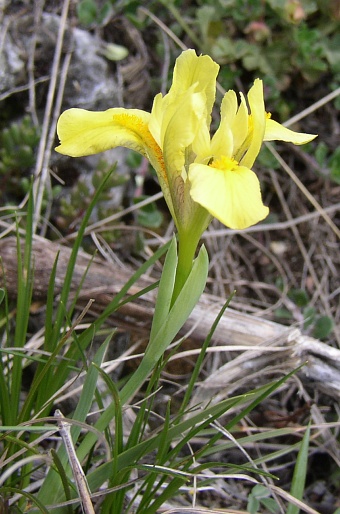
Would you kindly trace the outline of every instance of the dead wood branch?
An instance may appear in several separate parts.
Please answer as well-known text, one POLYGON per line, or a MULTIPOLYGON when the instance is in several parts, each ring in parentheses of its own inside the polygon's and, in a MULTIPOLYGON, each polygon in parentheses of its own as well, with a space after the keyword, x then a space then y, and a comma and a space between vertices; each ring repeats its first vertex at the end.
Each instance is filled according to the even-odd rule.
MULTIPOLYGON (((220 390, 230 391, 242 377, 258 377, 260 371, 263 376, 273 371, 288 372, 305 363, 298 375, 305 382, 314 383, 317 388, 330 395, 340 398, 340 351, 305 335, 296 327, 288 327, 227 308, 214 335, 212 344, 223 346, 225 351, 233 352, 234 357, 202 384, 201 391, 205 390, 210 398, 220 390)), ((76 292, 86 274, 78 300, 80 304, 94 298, 97 309, 103 309, 131 276, 133 271, 97 258, 91 262, 92 256, 82 252, 78 257, 73 277, 72 291, 76 292)), ((38 237, 33 244, 34 285, 33 296, 35 300, 45 300, 50 276, 57 255, 59 253, 55 286, 56 297, 61 291, 71 252, 69 248, 38 237)), ((183 334, 190 331, 190 338, 199 342, 205 339, 224 301, 204 293, 182 331, 183 334)), ((113 322, 118 326, 130 327, 131 331, 138 329, 148 331, 151 323, 156 291, 151 291, 135 302, 127 304, 113 317, 113 322)), ((10 297, 15 297, 17 293, 17 255, 16 240, 13 236, 0 240, 0 255, 2 259, 2 267, 0 271, 0 284, 6 288, 10 297)), ((152 283, 151 277, 144 277, 130 289, 129 294, 133 294, 152 283)))

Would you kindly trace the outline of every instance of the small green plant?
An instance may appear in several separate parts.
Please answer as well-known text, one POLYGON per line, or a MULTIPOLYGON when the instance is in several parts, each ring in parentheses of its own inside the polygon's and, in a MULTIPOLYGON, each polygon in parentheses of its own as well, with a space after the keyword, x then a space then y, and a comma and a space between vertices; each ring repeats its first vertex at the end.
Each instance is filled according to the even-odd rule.
POLYGON ((270 513, 275 514, 279 511, 279 507, 276 501, 271 497, 271 493, 269 489, 261 484, 257 484, 252 490, 248 497, 247 511, 251 514, 255 514, 259 512, 259 509, 261 505, 267 509, 270 513))
POLYGON ((294 311, 298 311, 304 319, 303 329, 311 333, 312 336, 318 339, 326 339, 331 333, 334 327, 334 321, 328 316, 319 314, 316 308, 310 304, 310 297, 306 290, 302 289, 292 288, 288 293, 288 297, 292 303, 292 307, 288 308, 286 307, 282 307, 276 310, 276 315, 278 318, 290 320, 294 319, 294 311))
POLYGON ((29 180, 28 179, 29 174, 36 162, 36 149, 39 142, 40 134, 40 130, 32 122, 29 116, 25 116, 21 121, 14 122, 8 127, 3 129, 0 133, 0 177, 1 183, 0 192, 2 204, 21 199, 21 195, 27 193, 29 180))
POLYGON ((328 146, 324 142, 320 142, 317 146, 315 150, 315 157, 320 166, 330 179, 334 181, 335 183, 340 184, 340 147, 337 147, 333 153, 331 151, 328 146))
POLYGON ((86 27, 94 24, 98 25, 102 24, 104 20, 108 17, 112 10, 112 2, 106 0, 100 7, 95 0, 81 0, 77 5, 77 13, 79 22, 86 27))
MULTIPOLYGON (((106 174, 111 173, 107 181, 100 197, 97 203, 91 220, 102 220, 114 212, 112 205, 115 189, 123 185, 126 181, 126 177, 116 172, 116 165, 112 166, 108 164, 105 160, 101 159, 97 165, 97 167, 87 182, 83 180, 78 180, 72 188, 68 196, 60 198, 60 216, 58 220, 58 224, 60 228, 68 227, 68 229, 73 231, 78 228, 86 211, 91 203, 96 191, 102 182, 106 174)), ((113 232, 109 232, 104 235, 111 241, 114 236, 113 232)))
POLYGON ((198 8, 186 7, 185 13, 177 1, 166 2, 161 3, 168 9, 174 21, 170 26, 177 35, 182 31, 203 51, 212 56, 218 63, 226 65, 220 76, 221 83, 225 89, 233 88, 240 76, 248 81, 249 75, 263 77, 267 88, 266 95, 271 104, 282 117, 286 117, 294 106, 277 93, 285 90, 292 85, 292 81, 302 76, 307 83, 313 84, 329 73, 339 73, 340 65, 339 38, 339 19, 334 9, 316 0, 270 0, 263 2, 248 0, 233 1, 217 0, 200 1, 198 8))
MULTIPOLYGON (((138 210, 137 217, 137 223, 142 226, 147 228, 156 229, 160 227, 162 223, 163 219, 163 215, 161 211, 157 207, 156 203, 149 203, 143 207, 138 210)), ((142 196, 134 198, 134 202, 136 205, 147 198, 146 196, 142 196)))

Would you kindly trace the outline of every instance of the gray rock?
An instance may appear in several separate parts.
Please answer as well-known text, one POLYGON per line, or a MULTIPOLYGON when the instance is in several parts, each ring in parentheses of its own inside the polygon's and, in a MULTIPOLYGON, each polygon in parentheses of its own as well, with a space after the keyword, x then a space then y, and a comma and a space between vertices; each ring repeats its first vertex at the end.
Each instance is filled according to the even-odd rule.
MULTIPOLYGON (((72 57, 68 73, 63 101, 62 110, 72 107, 78 107, 94 110, 102 110, 119 106, 118 93, 118 88, 110 62, 100 54, 103 46, 103 41, 84 30, 67 28, 65 33, 62 52, 64 54, 72 49, 72 57)), ((34 27, 34 19, 32 14, 24 15, 16 18, 5 16, 4 24, 8 29, 3 40, 3 45, 1 53, 1 33, 0 37, 0 95, 10 93, 13 88, 28 85, 27 63, 34 33, 36 37, 36 41, 34 65, 34 75, 36 79, 50 74, 55 50, 60 22, 60 16, 43 12, 39 28, 34 27)), ((85 158, 74 159, 52 152, 50 164, 65 171, 69 163, 79 174, 78 181, 85 181, 89 180, 100 159, 104 159, 110 164, 114 164, 117 160, 117 172, 122 175, 129 176, 129 169, 125 162, 127 150, 119 147, 103 154, 85 158)), ((39 113, 43 111, 46 92, 46 84, 37 86, 36 95, 39 113)), ((120 205, 124 191, 124 186, 115 188, 112 192, 111 202, 113 207, 120 205)), ((68 187, 64 187, 62 195, 67 197, 69 193, 68 187)))
POLYGON ((104 109, 118 105, 118 92, 117 85, 109 68, 108 61, 99 55, 102 42, 87 32, 79 29, 74 29, 74 54, 71 62, 68 79, 65 91, 65 102, 82 107, 87 108, 104 109))
MULTIPOLYGON (((67 28, 64 39, 63 53, 73 47, 73 53, 67 79, 64 100, 64 107, 74 106, 99 110, 119 105, 118 94, 118 88, 108 61, 101 54, 103 45, 103 41, 86 31, 76 28, 72 30, 67 28)), ((18 18, 9 19, 5 15, 4 25, 8 24, 8 29, 4 38, 3 49, 0 55, 0 93, 4 93, 17 86, 22 86, 28 82, 26 67, 34 31, 37 39, 35 57, 35 78, 50 74, 60 22, 60 16, 43 12, 39 28, 34 28, 33 16, 29 14, 18 18)))
POLYGON ((13 41, 11 34, 7 33, 3 43, 2 51, 0 53, 0 93, 3 93, 11 89, 19 84, 25 75, 25 62, 20 47, 13 41))

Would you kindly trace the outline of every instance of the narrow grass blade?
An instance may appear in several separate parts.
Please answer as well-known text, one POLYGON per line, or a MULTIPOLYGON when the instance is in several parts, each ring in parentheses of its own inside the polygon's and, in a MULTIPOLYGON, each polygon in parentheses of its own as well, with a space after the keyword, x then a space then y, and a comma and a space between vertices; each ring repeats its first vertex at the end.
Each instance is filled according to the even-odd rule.
POLYGON ((56 281, 57 268, 59 256, 59 252, 58 252, 54 261, 50 277, 49 282, 47 293, 46 305, 45 324, 45 335, 44 346, 45 350, 51 352, 54 350, 53 345, 53 327, 54 299, 55 279, 56 281))
POLYGON ((85 213, 78 231, 77 237, 74 242, 69 262, 64 279, 63 288, 60 297, 59 307, 57 310, 56 319, 54 327, 54 338, 59 339, 60 334, 64 319, 64 309, 68 302, 73 276, 75 266, 77 257, 83 238, 86 228, 92 212, 95 207, 106 184, 110 177, 113 170, 106 174, 104 179, 96 191, 85 213))
MULTIPOLYGON (((86 375, 85 381, 81 393, 73 418, 78 421, 85 421, 90 411, 91 406, 94 400, 94 397, 97 386, 100 367, 104 359, 108 346, 112 339, 112 334, 110 334, 99 348, 96 353, 86 375)), ((78 438, 81 428, 78 426, 74 426, 71 431, 73 440, 75 443, 78 438)))
MULTIPOLYGON (((72 498, 71 493, 69 482, 69 479, 67 475, 63 465, 57 453, 53 448, 51 451, 51 455, 55 466, 61 480, 63 491, 65 496, 64 496, 66 500, 70 500, 72 498)), ((67 507, 67 514, 72 514, 72 510, 71 507, 67 507)))
POLYGON ((155 497, 157 492, 162 486, 167 476, 160 476, 156 470, 158 465, 162 466, 167 459, 167 456, 169 444, 167 440, 167 436, 170 425, 170 403, 169 401, 163 425, 163 429, 161 433, 162 437, 160 440, 155 462, 155 466, 148 470, 148 477, 144 479, 143 490, 143 494, 138 509, 139 512, 144 512, 144 509, 149 505, 151 500, 155 497))
MULTIPOLYGON (((308 455, 310 432, 310 426, 308 426, 305 432, 297 458, 296 464, 294 470, 290 493, 294 497, 299 500, 303 500, 303 495, 305 487, 306 475, 307 473, 308 455)), ((297 514, 301 511, 298 506, 291 504, 289 504, 286 511, 286 514, 297 514)))
MULTIPOLYGON (((18 259, 17 270, 17 299, 16 318, 14 340, 15 347, 23 347, 26 342, 29 314, 29 309, 28 307, 31 303, 32 289, 33 285, 32 256, 32 234, 33 212, 33 195, 31 190, 29 197, 27 208, 27 225, 23 257, 19 232, 19 227, 17 227, 17 255, 18 259)), ((10 394, 11 404, 11 412, 12 422, 9 424, 15 424, 20 408, 20 397, 22 385, 22 359, 14 355, 13 360, 11 374, 11 390, 10 394)))
POLYGON ((38 501, 34 495, 28 492, 16 489, 17 488, 4 486, 0 488, 0 494, 1 494, 6 497, 10 493, 12 498, 15 493, 24 497, 33 505, 38 508, 40 513, 46 514, 50 514, 48 510, 46 509, 42 503, 38 501))

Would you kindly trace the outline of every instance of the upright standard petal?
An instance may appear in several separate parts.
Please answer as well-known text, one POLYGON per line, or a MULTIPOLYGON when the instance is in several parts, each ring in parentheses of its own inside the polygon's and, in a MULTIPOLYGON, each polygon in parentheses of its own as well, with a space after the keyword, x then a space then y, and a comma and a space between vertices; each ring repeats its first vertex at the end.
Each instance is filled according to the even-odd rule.
POLYGON ((241 102, 239 106, 238 110, 232 124, 232 128, 234 144, 233 155, 236 155, 239 149, 247 139, 249 124, 249 117, 248 110, 245 99, 243 94, 241 92, 241 102))
POLYGON ((165 103, 163 95, 160 93, 154 97, 150 118, 149 123, 149 129, 154 138, 159 146, 162 147, 163 134, 162 130, 165 110, 165 103))
POLYGON ((208 55, 201 56, 197 56, 195 51, 191 49, 185 51, 177 58, 174 70, 172 85, 168 94, 174 97, 187 90, 194 84, 196 84, 195 92, 205 92, 207 115, 210 119, 210 115, 215 100, 216 88, 216 80, 219 69, 219 65, 213 61, 208 55))
POLYGON ((202 122, 209 126, 211 121, 211 113, 215 98, 216 86, 216 79, 219 67, 209 56, 197 56, 194 50, 186 50, 178 58, 175 65, 172 85, 169 91, 164 97, 160 94, 156 95, 153 104, 149 126, 151 132, 161 148, 163 148, 165 133, 170 122, 176 112, 180 103, 181 103, 192 94, 199 93, 203 95, 204 99, 204 114, 205 118, 202 122))
POLYGON ((248 168, 252 167, 259 152, 264 138, 266 123, 266 114, 264 105, 263 90, 263 84, 260 79, 256 79, 247 96, 250 108, 250 116, 247 140, 248 139, 246 152, 239 161, 241 166, 244 166, 248 168))
POLYGON ((164 159, 168 171, 169 181, 174 177, 183 173, 183 168, 186 163, 186 152, 190 151, 189 147, 193 142, 199 130, 201 125, 205 123, 204 115, 205 109, 204 96, 200 93, 191 93, 189 90, 177 107, 168 123, 164 137, 163 147, 164 159))
POLYGON ((222 158, 220 161, 216 162, 214 167, 200 164, 194 164, 190 166, 189 177, 191 184, 190 194, 193 200, 198 203, 225 225, 233 229, 243 229, 255 224, 262 220, 268 215, 269 211, 268 207, 264 206, 261 197, 260 184, 254 172, 247 168, 239 165, 232 159, 222 158))
POLYGON ((233 90, 229 90, 225 95, 222 101, 221 108, 221 121, 219 126, 211 140, 211 155, 214 157, 221 155, 232 157, 234 153, 234 134, 232 129, 234 121, 236 117, 238 108, 237 98, 236 94, 233 90))

